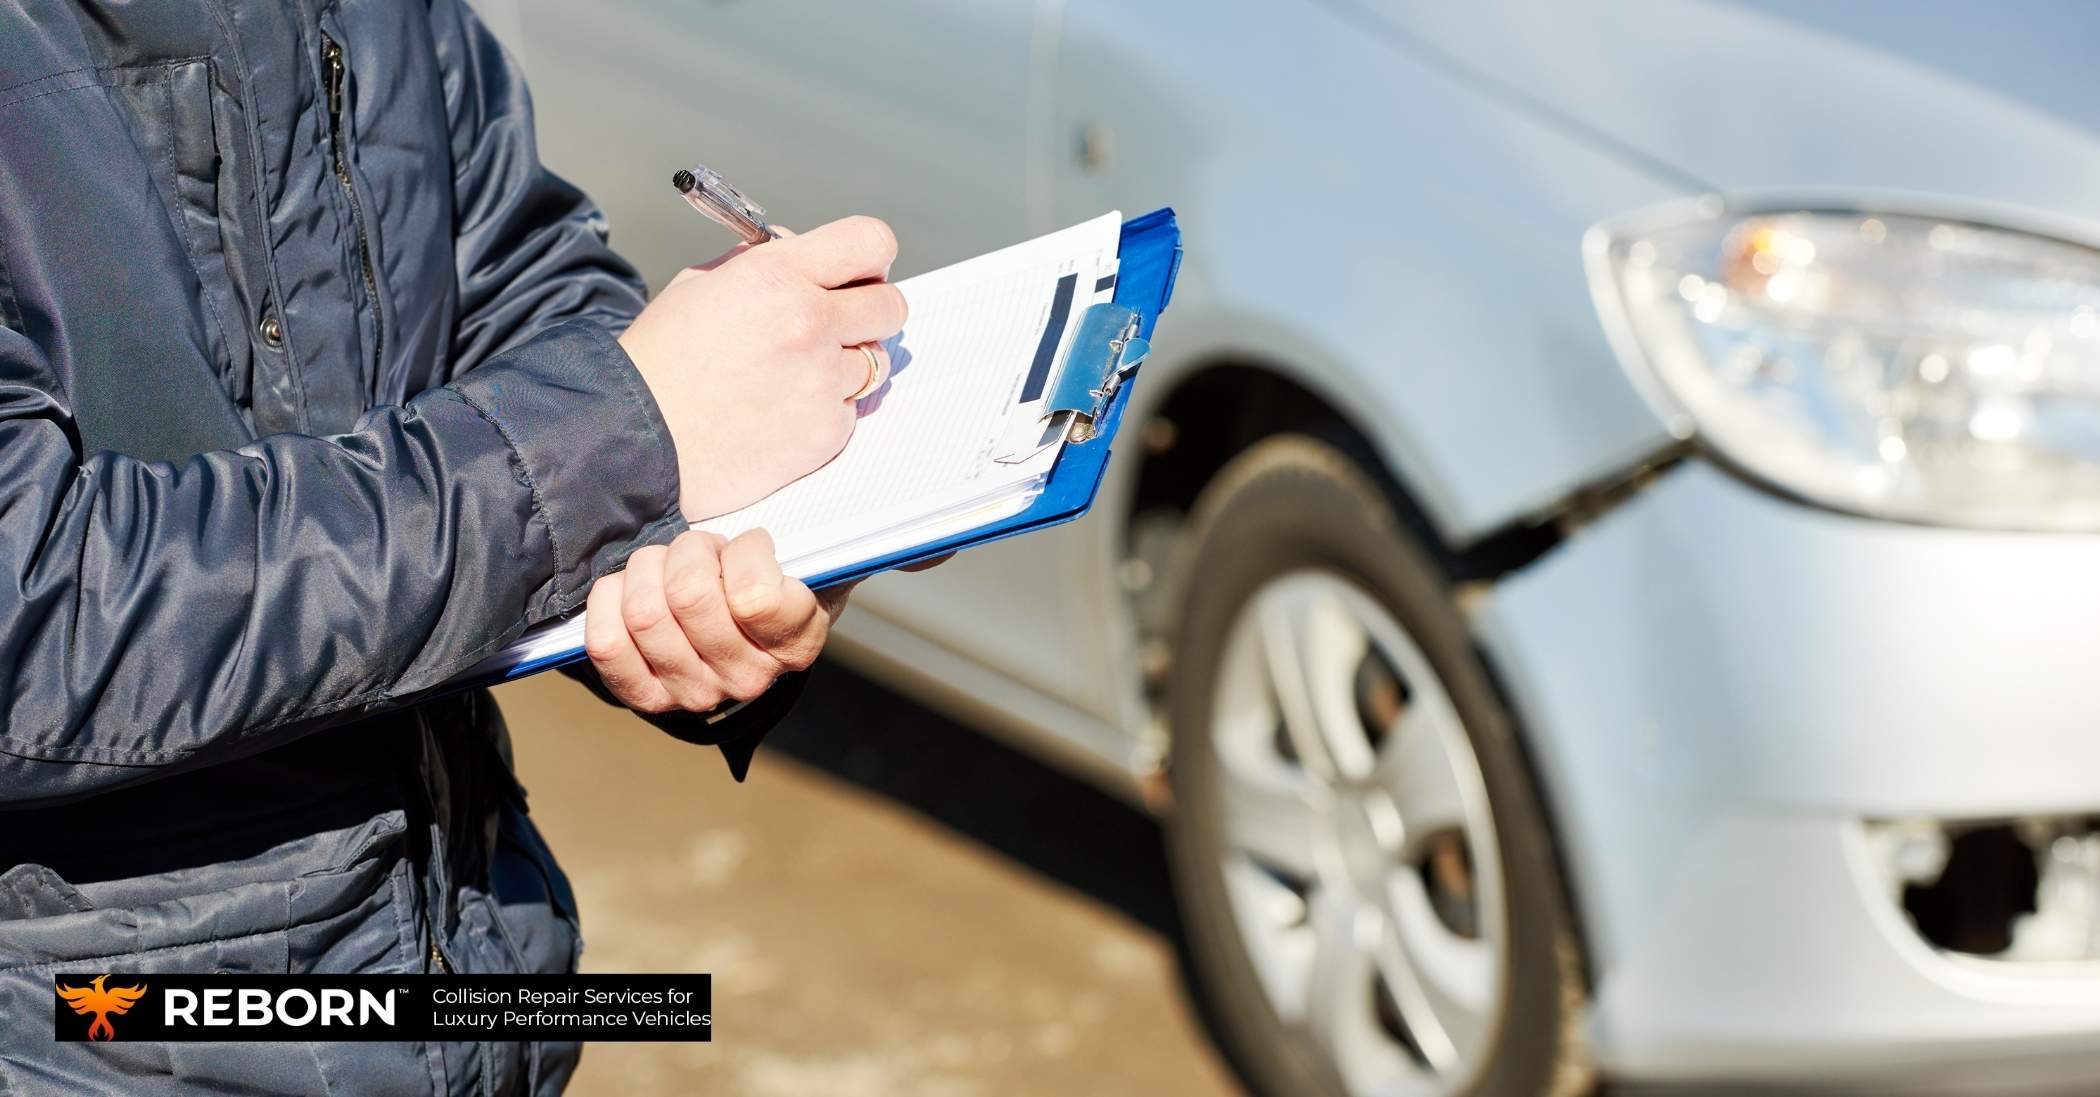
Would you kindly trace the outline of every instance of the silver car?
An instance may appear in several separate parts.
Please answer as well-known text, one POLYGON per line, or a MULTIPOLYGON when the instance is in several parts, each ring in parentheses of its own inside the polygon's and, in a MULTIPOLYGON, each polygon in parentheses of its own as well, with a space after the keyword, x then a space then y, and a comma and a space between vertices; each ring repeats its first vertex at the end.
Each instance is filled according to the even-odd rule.
POLYGON ((1718 1083, 1915 1092, 2092 1090, 2100 1061, 2100 337, 2100 9, 2076 4, 1410 3, 1399 0, 598 0, 493 0, 484 11, 531 71, 546 158, 606 203, 626 253, 659 278, 718 242, 665 188, 671 170, 701 157, 792 225, 869 211, 896 225, 907 275, 1102 212, 1178 208, 1188 256, 1092 517, 864 588, 836 649, 882 679, 1164 811, 1198 993, 1238 1068, 1265 1094, 1566 1094, 1606 1081, 1707 1092, 1718 1083))

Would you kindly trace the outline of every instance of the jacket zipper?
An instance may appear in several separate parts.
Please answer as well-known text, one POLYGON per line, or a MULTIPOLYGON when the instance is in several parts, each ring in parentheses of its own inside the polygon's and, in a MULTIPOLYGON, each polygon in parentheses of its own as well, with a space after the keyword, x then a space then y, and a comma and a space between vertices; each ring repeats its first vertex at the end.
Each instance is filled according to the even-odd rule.
POLYGON ((377 281, 361 205, 348 164, 343 121, 343 105, 346 68, 343 51, 336 41, 324 33, 321 38, 324 44, 323 57, 326 75, 326 97, 330 123, 330 142, 336 175, 350 202, 362 278, 373 318, 373 367, 375 378, 380 372, 383 360, 383 316, 378 293, 377 281))

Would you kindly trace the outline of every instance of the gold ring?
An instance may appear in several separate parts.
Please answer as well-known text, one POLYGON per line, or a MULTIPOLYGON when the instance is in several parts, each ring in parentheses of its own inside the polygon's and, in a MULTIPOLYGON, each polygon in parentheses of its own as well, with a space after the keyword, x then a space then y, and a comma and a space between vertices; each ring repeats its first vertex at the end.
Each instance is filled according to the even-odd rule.
POLYGON ((864 342, 855 346, 867 360, 868 372, 864 385, 849 399, 856 401, 864 398, 875 390, 881 377, 881 364, 872 344, 864 342))

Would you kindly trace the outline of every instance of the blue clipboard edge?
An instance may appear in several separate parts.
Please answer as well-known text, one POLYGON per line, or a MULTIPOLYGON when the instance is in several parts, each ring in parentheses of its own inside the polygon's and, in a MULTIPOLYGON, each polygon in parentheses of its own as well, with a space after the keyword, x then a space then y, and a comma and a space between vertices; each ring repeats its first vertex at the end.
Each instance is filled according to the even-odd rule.
MULTIPOLYGON (((1116 390, 1104 415, 1096 420, 1096 436, 1087 442, 1068 444, 1058 458, 1048 482, 1032 504, 1022 513, 956 536, 812 577, 806 585, 819 590, 1077 519, 1089 510, 1098 492, 1135 376, 1116 390)), ((1139 313, 1139 336, 1150 340, 1158 318, 1170 302, 1182 257, 1180 234, 1174 211, 1169 206, 1124 221, 1119 241, 1117 283, 1112 300, 1139 313)), ((509 667, 497 681, 515 680, 582 660, 584 652, 579 648, 509 667)))

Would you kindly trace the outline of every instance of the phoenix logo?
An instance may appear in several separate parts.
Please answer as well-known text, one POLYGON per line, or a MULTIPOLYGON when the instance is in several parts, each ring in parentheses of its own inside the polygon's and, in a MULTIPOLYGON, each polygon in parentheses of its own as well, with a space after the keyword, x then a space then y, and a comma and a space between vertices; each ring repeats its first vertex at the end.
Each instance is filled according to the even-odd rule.
POLYGON ((66 1001, 78 1015, 93 1015, 94 1019, 88 1030, 89 1040, 114 1040, 117 1034, 107 1018, 112 1015, 122 1016, 147 992, 148 987, 142 984, 130 987, 105 988, 104 983, 108 975, 98 975, 92 979, 90 987, 55 986, 57 995, 66 1001))

